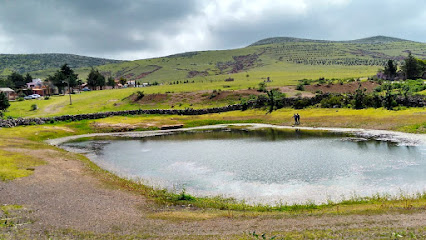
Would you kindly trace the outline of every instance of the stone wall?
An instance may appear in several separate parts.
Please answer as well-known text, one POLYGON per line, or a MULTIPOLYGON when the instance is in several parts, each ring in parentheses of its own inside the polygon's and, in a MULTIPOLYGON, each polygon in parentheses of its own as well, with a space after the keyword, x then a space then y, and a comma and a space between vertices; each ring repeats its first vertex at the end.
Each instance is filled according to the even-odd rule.
POLYGON ((54 117, 38 118, 27 118, 5 119, 0 119, 0 127, 11 127, 27 125, 40 125, 42 124, 60 121, 77 121, 89 119, 97 119, 109 117, 114 116, 137 115, 151 114, 174 115, 199 115, 232 111, 238 110, 242 110, 242 106, 238 104, 215 108, 201 109, 186 109, 182 110, 170 109, 134 110, 123 111, 105 112, 87 114, 71 115, 66 115, 54 117))

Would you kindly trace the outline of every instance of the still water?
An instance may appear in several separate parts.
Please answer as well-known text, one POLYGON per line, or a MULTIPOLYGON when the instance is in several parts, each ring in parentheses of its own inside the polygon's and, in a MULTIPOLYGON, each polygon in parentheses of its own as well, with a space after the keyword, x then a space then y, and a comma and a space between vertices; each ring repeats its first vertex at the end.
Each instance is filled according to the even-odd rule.
POLYGON ((184 188, 189 193, 198 196, 217 196, 232 197, 251 203, 276 204, 281 202, 290 204, 311 201, 322 203, 328 200, 340 201, 355 196, 371 196, 376 193, 393 195, 418 193, 426 190, 426 146, 399 146, 395 143, 354 138, 334 133, 299 131, 281 131, 270 129, 261 131, 226 130, 203 132, 191 132, 135 139, 99 140, 66 143, 62 146, 69 150, 85 152, 90 159, 102 167, 121 176, 144 180, 146 184, 179 192, 184 188))

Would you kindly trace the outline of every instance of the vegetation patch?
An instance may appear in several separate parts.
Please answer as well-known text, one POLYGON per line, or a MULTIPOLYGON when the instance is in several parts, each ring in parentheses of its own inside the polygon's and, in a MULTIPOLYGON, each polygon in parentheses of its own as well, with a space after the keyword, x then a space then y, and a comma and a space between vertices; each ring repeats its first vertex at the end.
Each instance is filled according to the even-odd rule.
POLYGON ((0 181, 7 181, 22 177, 24 177, 32 174, 34 170, 34 166, 35 167, 46 163, 45 162, 36 158, 27 156, 23 154, 7 151, 0 149, 0 181))

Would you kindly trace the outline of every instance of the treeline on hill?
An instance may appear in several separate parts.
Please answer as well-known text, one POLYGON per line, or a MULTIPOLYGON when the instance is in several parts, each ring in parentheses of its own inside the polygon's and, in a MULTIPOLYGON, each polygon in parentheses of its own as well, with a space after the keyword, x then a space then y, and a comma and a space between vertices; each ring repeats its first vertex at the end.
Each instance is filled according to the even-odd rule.
POLYGON ((22 74, 27 72, 31 72, 41 70, 61 67, 65 63, 66 63, 73 68, 106 65, 104 64, 123 62, 119 60, 115 60, 82 56, 70 54, 0 54, 0 73, 6 72, 6 74, 0 74, 1 75, 8 75, 7 71, 8 72, 16 72, 22 74))

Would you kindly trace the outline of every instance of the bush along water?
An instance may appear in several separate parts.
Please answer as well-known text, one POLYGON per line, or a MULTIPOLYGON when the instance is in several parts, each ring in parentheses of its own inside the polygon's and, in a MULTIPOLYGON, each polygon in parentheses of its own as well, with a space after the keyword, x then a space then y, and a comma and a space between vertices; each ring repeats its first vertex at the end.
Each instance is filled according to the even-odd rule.
POLYGON ((391 110, 398 106, 409 107, 422 107, 426 106, 426 97, 421 95, 412 95, 407 92, 403 94, 396 92, 388 87, 384 86, 384 91, 379 93, 380 92, 367 93, 366 89, 358 88, 354 94, 343 94, 335 93, 317 94, 316 96, 308 98, 309 97, 286 98, 285 95, 281 95, 273 90, 267 91, 267 95, 259 95, 255 98, 245 99, 241 100, 242 110, 245 110, 251 107, 254 108, 264 108, 269 112, 285 107, 292 107, 295 109, 301 109, 313 106, 325 108, 344 108, 344 107, 357 109, 370 108, 379 108, 383 107, 389 110, 391 110))

